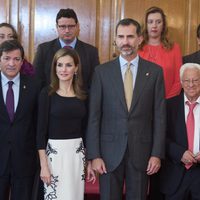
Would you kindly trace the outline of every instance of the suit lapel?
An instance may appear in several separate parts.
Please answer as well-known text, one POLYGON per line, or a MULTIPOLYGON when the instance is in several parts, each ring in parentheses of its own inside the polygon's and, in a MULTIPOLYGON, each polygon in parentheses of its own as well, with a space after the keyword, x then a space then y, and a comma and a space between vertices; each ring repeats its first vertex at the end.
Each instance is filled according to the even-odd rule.
POLYGON ((56 39, 55 44, 53 47, 53 51, 52 51, 54 55, 61 47, 59 39, 56 39))
MULTIPOLYGON (((82 41, 81 41, 77 39, 77 41, 74 49, 78 52, 80 59, 81 61, 82 59, 82 65, 84 65, 83 62, 84 62, 86 58, 85 57, 85 49, 83 47, 82 41)), ((82 70, 84 70, 86 69, 82 67, 82 70)))
POLYGON ((17 118, 19 114, 23 108, 23 107, 25 100, 27 91, 27 87, 28 87, 26 83, 25 78, 24 76, 20 75, 20 81, 19 96, 18 104, 17 106, 14 118, 14 120, 17 119, 17 118))
POLYGON ((195 62, 200 63, 200 49, 197 54, 197 58, 198 62, 197 61, 195 62))
POLYGON ((187 133, 186 129, 185 116, 185 112, 184 99, 184 95, 183 95, 184 93, 182 92, 179 99, 179 103, 176 105, 178 105, 177 118, 177 128, 176 126, 177 132, 181 133, 180 138, 181 139, 182 137, 182 141, 183 143, 186 147, 188 146, 187 133))
POLYGON ((111 64, 111 77, 110 77, 112 82, 113 88, 114 89, 115 89, 126 112, 128 112, 128 111, 125 98, 124 90, 124 86, 122 77, 121 72, 119 60, 119 58, 118 58, 114 60, 113 61, 111 64))
MULTIPOLYGON (((51 57, 52 59, 49 61, 52 62, 53 60, 53 58, 55 54, 60 48, 61 50, 61 45, 59 39, 57 39, 54 41, 54 45, 53 43, 52 48, 50 52, 51 53, 51 57)), ((51 64, 53 63, 50 63, 50 70, 51 68, 51 64)))
POLYGON ((2 116, 4 116, 10 121, 6 106, 3 98, 2 85, 1 78, 1 74, 0 76, 0 108, 2 108, 1 113, 2 116))
POLYGON ((75 49, 78 53, 81 49, 81 42, 77 39, 75 47, 75 49))
POLYGON ((47 80, 45 81, 50 82, 51 68, 52 63, 53 59, 53 58, 55 54, 61 47, 59 40, 60 39, 55 39, 48 48, 47 46, 48 49, 45 49, 45 51, 49 52, 47 55, 46 67, 45 72, 46 70, 46 78, 47 80), (49 50, 50 48, 50 52, 49 50))
POLYGON ((140 58, 139 57, 138 68, 136 78, 135 85, 133 93, 132 104, 131 103, 130 114, 136 104, 140 96, 143 91, 143 89, 148 81, 149 77, 150 79, 151 73, 147 65, 144 65, 143 60, 140 58))

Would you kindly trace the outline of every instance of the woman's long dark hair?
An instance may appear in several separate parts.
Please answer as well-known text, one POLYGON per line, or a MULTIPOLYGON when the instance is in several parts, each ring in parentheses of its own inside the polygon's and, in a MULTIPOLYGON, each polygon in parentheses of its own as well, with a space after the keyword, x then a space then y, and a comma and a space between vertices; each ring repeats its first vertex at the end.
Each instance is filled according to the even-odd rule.
POLYGON ((82 100, 85 100, 86 98, 86 93, 83 89, 83 83, 82 79, 81 66, 80 59, 77 52, 73 49, 67 49, 63 48, 59 50, 58 50, 54 56, 52 63, 51 72, 51 79, 49 95, 51 95, 56 92, 59 88, 59 81, 58 77, 56 73, 56 67, 58 59, 65 56, 69 56, 73 59, 75 66, 79 67, 78 68, 78 69, 72 80, 72 84, 76 97, 82 100))

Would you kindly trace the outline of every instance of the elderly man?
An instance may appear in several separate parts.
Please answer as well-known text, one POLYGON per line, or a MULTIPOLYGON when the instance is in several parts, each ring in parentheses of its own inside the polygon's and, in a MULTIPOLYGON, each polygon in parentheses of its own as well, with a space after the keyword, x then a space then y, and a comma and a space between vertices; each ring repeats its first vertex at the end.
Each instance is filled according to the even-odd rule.
POLYGON ((161 190, 165 195, 165 200, 184 200, 190 198, 191 200, 195 200, 200 199, 200 139, 200 64, 188 63, 182 66, 180 70, 180 77, 183 90, 180 95, 172 98, 167 101, 167 135, 166 156, 166 160, 162 168, 161 173, 161 190))

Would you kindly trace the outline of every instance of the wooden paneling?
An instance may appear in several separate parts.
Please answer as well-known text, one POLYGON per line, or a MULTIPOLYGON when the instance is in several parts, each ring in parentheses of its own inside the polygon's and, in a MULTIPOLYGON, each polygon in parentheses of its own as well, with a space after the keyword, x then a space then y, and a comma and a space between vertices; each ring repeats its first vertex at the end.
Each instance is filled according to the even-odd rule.
POLYGON ((35 39, 31 36, 33 36, 32 32, 33 30, 32 17, 31 19, 32 15, 32 7, 31 0, 19 0, 18 6, 19 8, 19 12, 18 19, 19 17, 18 26, 18 30, 20 37, 20 39, 26 53, 26 57, 30 60, 31 56, 33 53, 32 49, 33 39, 35 39))
POLYGON ((196 30, 199 23, 200 25, 200 11, 199 13, 200 7, 200 1, 198 0, 188 0, 187 2, 187 6, 186 13, 184 17, 185 17, 185 22, 184 26, 185 30, 184 35, 185 35, 184 42, 185 40, 184 53, 186 54, 191 53, 195 51, 199 48, 197 44, 196 35, 196 30))
POLYGON ((0 22, 5 22, 9 20, 9 9, 8 11, 9 5, 9 1, 7 0, 0 0, 0 14, 1 12, 0 17, 0 22))
MULTIPOLYGON (((20 17, 21 11, 19 7, 20 1, 18 0, 8 0, 6 1, 10 3, 6 3, 10 6, 8 7, 9 13, 9 23, 11 23, 17 30, 18 31, 20 27, 20 17)), ((20 35, 20 32, 19 33, 20 35)))
POLYGON ((99 51, 99 57, 101 58, 101 62, 105 62, 109 60, 111 55, 110 54, 110 47, 109 49, 111 42, 111 26, 112 22, 111 17, 111 2, 109 1, 98 1, 97 6, 97 21, 96 40, 96 46, 98 47, 99 51))
POLYGON ((69 7, 74 9, 77 14, 80 24, 80 33, 79 38, 82 40, 98 47, 101 62, 105 62, 113 58, 113 54, 115 54, 116 50, 114 45, 115 27, 118 21, 122 18, 127 17, 131 17, 137 20, 141 23, 143 23, 145 10, 152 6, 159 6, 166 12, 169 29, 169 34, 172 39, 180 44, 183 54, 187 54, 196 51, 198 48, 196 40, 196 28, 200 21, 200 0, 119 0, 55 0, 0 0, 0 22, 8 22, 14 25, 21 37, 21 41, 25 49, 26 55, 29 60, 32 60, 36 49, 39 44, 57 37, 55 17, 60 8, 65 8, 69 7))

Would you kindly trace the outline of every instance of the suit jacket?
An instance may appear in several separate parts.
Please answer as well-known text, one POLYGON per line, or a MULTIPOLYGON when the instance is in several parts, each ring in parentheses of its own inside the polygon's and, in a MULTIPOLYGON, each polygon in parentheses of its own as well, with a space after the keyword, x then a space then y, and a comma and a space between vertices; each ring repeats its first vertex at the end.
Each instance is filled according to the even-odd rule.
POLYGON ((196 63, 200 64, 200 51, 198 51, 194 53, 183 57, 183 63, 196 63))
POLYGON ((117 59, 96 67, 94 74, 90 92, 89 115, 88 128, 86 138, 87 159, 102 158, 106 165, 107 170, 110 171, 114 170, 120 163, 128 146, 132 162, 135 167, 140 170, 146 170, 148 161, 151 156, 164 157, 165 131, 165 110, 164 87, 163 76, 162 69, 157 65, 139 58, 139 63, 137 75, 130 112, 128 112, 125 99, 123 82, 120 68, 119 59, 117 59))
POLYGON ((183 91, 180 95, 167 100, 167 135, 166 154, 166 158, 162 166, 161 171, 160 177, 161 179, 160 183, 161 185, 161 191, 164 193, 169 194, 173 194, 177 189, 180 184, 184 174, 185 169, 184 165, 181 161, 181 159, 184 153, 188 148, 187 134, 185 120, 184 102, 184 98, 183 91))
MULTIPOLYGON (((58 38, 51 41, 43 43, 39 45, 34 59, 33 64, 36 68, 36 76, 42 81, 42 85, 44 86, 49 84, 50 82, 50 74, 52 62, 53 58, 55 54, 61 47, 60 43, 58 38)), ((76 44, 75 49, 78 53, 80 58, 82 69, 83 81, 86 88, 90 86, 91 79, 94 69, 99 63, 98 50, 93 46, 83 42, 77 39, 77 43, 76 44)))
POLYGON ((0 78, 0 108, 1 112, 0 117, 0 158, 1 162, 0 167, 0 176, 3 176, 7 167, 11 167, 16 177, 20 177, 31 176, 35 173, 36 165, 36 157, 37 153, 36 148, 36 120, 37 100, 40 87, 33 78, 20 75, 20 83, 19 100, 15 114, 13 123, 12 121, 11 123, 3 98, 1 80, 1 75, 0 78))

